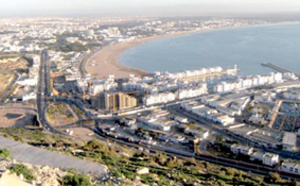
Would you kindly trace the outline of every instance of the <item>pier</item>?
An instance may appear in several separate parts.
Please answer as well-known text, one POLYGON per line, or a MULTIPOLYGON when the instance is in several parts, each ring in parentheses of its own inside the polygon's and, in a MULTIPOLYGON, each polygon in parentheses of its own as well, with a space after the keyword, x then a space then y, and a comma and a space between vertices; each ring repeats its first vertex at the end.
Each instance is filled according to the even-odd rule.
POLYGON ((300 77, 300 74, 295 73, 289 70, 284 68, 272 63, 266 62, 267 63, 263 63, 260 65, 267 67, 268 67, 276 71, 283 73, 293 73, 296 75, 294 76, 300 77))

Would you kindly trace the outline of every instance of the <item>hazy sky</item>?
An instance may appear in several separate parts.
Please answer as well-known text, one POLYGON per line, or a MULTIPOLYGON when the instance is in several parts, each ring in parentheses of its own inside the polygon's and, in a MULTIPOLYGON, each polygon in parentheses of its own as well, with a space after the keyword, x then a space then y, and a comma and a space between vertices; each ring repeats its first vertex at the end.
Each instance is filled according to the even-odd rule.
POLYGON ((19 16, 26 15, 30 16, 49 15, 109 15, 178 15, 205 15, 210 14, 214 15, 219 14, 253 13, 286 12, 300 12, 300 0, 0 0, 0 15, 11 16, 19 16))

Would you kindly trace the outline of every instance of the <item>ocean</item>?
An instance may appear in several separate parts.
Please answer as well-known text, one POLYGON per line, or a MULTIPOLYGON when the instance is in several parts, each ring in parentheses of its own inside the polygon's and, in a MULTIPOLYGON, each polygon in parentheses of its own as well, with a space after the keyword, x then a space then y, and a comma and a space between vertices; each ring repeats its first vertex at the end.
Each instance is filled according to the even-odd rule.
POLYGON ((149 72, 162 71, 177 72, 187 70, 193 70, 203 68, 219 66, 226 68, 232 68, 236 63, 241 72, 239 73, 243 76, 256 74, 265 75, 272 71, 269 68, 261 66, 261 63, 269 62, 291 70, 300 74, 300 23, 294 24, 281 24, 271 25, 253 26, 238 28, 231 28, 219 30, 206 31, 174 37, 161 39, 148 42, 127 50, 119 57, 119 61, 125 65, 131 67, 149 72))

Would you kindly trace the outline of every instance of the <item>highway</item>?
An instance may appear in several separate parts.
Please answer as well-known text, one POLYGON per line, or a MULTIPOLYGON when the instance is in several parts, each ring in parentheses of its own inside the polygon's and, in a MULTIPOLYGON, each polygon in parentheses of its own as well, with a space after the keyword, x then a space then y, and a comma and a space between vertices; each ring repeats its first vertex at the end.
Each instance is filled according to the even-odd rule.
POLYGON ((73 104, 77 106, 85 115, 88 119, 91 119, 89 112, 87 112, 83 106, 77 100, 70 98, 59 97, 51 96, 50 83, 50 72, 49 63, 48 65, 49 60, 48 51, 44 49, 41 53, 41 58, 39 74, 38 88, 37 95, 37 100, 36 102, 37 106, 38 120, 41 125, 44 129, 48 130, 53 133, 57 133, 61 134, 66 135, 66 134, 50 125, 46 118, 46 111, 49 101, 49 100, 53 100, 53 102, 63 102, 69 104, 73 104))
POLYGON ((48 100, 51 95, 50 88, 50 71, 48 63, 49 59, 48 52, 48 50, 44 49, 41 53, 41 58, 38 83, 37 100, 36 102, 37 106, 37 118, 40 124, 44 129, 48 130, 53 133, 58 133, 66 135, 62 132, 61 131, 54 128, 49 124, 46 118, 46 109, 48 104, 48 100))

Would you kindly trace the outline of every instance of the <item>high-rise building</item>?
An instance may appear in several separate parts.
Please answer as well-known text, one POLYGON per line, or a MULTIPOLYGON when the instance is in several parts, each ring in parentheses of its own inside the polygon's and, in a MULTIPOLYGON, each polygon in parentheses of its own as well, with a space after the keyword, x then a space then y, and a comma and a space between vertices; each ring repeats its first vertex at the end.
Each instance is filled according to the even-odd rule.
POLYGON ((114 111, 121 110, 134 107, 137 106, 137 99, 124 93, 120 92, 116 92, 114 93, 104 93, 104 94, 100 96, 101 107, 109 111, 114 111))

